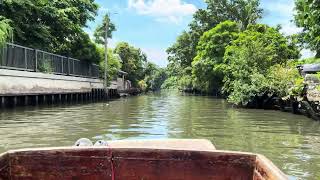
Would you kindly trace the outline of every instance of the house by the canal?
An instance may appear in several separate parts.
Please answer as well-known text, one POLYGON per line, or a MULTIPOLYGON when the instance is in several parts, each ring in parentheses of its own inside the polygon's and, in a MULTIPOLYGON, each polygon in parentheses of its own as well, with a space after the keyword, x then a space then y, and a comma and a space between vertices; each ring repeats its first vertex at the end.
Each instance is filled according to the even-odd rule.
POLYGON ((320 72, 320 64, 305 64, 297 66, 298 69, 300 74, 304 77, 306 82, 320 83, 320 79, 315 75, 320 72))
POLYGON ((111 82, 110 87, 108 88, 115 89, 116 89, 121 92, 122 91, 126 91, 131 89, 132 88, 131 81, 127 80, 126 79, 126 78, 128 74, 129 73, 119 70, 117 76, 115 76, 111 82))
POLYGON ((316 73, 320 72, 320 64, 305 64, 297 66, 298 69, 301 75, 305 77, 308 74, 318 74, 316 73))

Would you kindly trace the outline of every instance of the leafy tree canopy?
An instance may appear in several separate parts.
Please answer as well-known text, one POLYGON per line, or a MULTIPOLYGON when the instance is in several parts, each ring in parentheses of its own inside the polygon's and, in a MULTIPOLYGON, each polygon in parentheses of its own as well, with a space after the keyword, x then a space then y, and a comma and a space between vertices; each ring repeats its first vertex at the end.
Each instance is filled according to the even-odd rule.
POLYGON ((260 7, 260 0, 204 0, 207 4, 207 10, 199 10, 194 16, 194 21, 190 24, 191 29, 195 28, 199 25, 205 31, 215 26, 221 22, 228 20, 234 21, 241 25, 241 28, 244 29, 250 24, 254 24, 262 17, 263 11, 260 7))
POLYGON ((6 42, 11 35, 12 31, 12 29, 10 25, 10 20, 3 18, 5 17, 0 16, 0 47, 6 42))
POLYGON ((103 44, 105 43, 106 28, 107 22, 108 24, 108 38, 112 38, 112 34, 115 30, 116 32, 116 26, 112 23, 108 14, 107 13, 104 17, 103 22, 102 24, 98 25, 94 33, 95 41, 96 43, 103 44))
POLYGON ((316 57, 320 59, 320 25, 319 27, 320 21, 320 2, 317 0, 296 0, 295 2, 296 6, 296 10, 297 12, 295 16, 295 21, 298 27, 302 27, 303 28, 303 32, 302 34, 304 38, 304 43, 308 43, 308 47, 317 52, 316 57))
POLYGON ((194 15, 192 22, 189 25, 189 30, 182 33, 177 39, 176 43, 169 48, 167 50, 169 62, 170 70, 173 74, 169 74, 172 76, 178 75, 178 78, 184 76, 183 72, 185 68, 190 67, 193 61, 197 54, 197 48, 199 40, 203 33, 213 28, 220 23, 229 20, 234 21, 240 24, 240 28, 243 30, 250 24, 255 24, 258 19, 262 17, 262 10, 259 6, 259 0, 206 0, 207 8, 198 10, 194 15))
POLYGON ((192 43, 191 35, 185 31, 177 38, 177 39, 176 43, 171 46, 171 47, 167 49, 167 52, 169 55, 168 59, 170 63, 175 63, 180 65, 184 68, 190 66, 193 58, 196 52, 195 45, 193 41, 192 43))
MULTIPOLYGON (((108 49, 108 55, 107 53, 108 58, 107 65, 107 69, 108 81, 106 82, 109 82, 115 78, 116 76, 117 78, 118 73, 121 68, 121 61, 118 55, 114 53, 112 49, 108 49)), ((99 63, 100 67, 100 74, 103 74, 105 70, 105 51, 104 46, 98 46, 97 49, 99 53, 100 59, 99 63)))
POLYGON ((207 91, 211 91, 213 89, 219 90, 222 86, 223 74, 220 66, 223 62, 223 57, 225 52, 225 48, 230 45, 232 41, 238 37, 239 29, 238 24, 234 22, 230 21, 226 21, 219 24, 214 28, 204 33, 200 39, 199 43, 197 47, 197 55, 193 61, 193 74, 195 78, 195 85, 200 88, 207 91))
POLYGON ((160 90, 163 83, 166 80, 167 76, 166 70, 162 68, 160 68, 155 64, 151 62, 147 62, 147 64, 144 72, 145 76, 144 80, 146 87, 145 85, 145 90, 148 91, 156 91, 160 90))
POLYGON ((137 48, 134 47, 125 42, 122 42, 118 43, 114 51, 115 53, 119 55, 122 61, 122 70, 128 73, 127 79, 131 81, 135 87, 136 86, 138 85, 138 81, 143 79, 144 78, 143 74, 144 70, 144 66, 147 61, 147 57, 146 54, 141 51, 141 49, 137 48))
MULTIPOLYGON (((73 50, 80 46, 79 42, 83 43, 92 45, 89 38, 87 38, 82 28, 86 25, 87 21, 93 20, 97 13, 98 5, 92 0, 63 0, 65 1, 57 0, 3 0, 0 6, 0 14, 10 20, 12 23, 14 41, 16 43, 57 53, 70 56, 81 59, 81 56, 77 56, 77 54, 85 54, 85 52, 81 53, 76 52, 75 55, 73 50)), ((95 59, 93 56, 88 59, 95 59)))
POLYGON ((295 47, 290 46, 288 40, 280 33, 278 29, 259 24, 250 26, 247 30, 239 34, 238 39, 234 40, 231 45, 227 47, 224 58, 225 64, 224 71, 225 75, 224 80, 224 92, 229 95, 229 100, 236 104, 245 104, 262 93, 270 92, 271 90, 267 88, 269 83, 266 79, 271 67, 278 64, 285 65, 288 60, 299 56, 296 45, 295 47))

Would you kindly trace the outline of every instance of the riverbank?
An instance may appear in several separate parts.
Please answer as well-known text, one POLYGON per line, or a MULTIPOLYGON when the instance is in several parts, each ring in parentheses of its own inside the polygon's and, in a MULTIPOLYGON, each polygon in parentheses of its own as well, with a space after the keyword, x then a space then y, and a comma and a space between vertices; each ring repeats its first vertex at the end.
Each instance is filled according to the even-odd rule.
MULTIPOLYGON (((308 89, 304 94, 304 96, 289 96, 281 98, 272 94, 263 94, 254 98, 248 104, 239 106, 234 104, 230 103, 233 107, 254 109, 277 110, 290 113, 307 116, 307 117, 320 122, 320 91, 314 88, 308 89)), ((180 92, 189 94, 193 95, 208 96, 224 99, 226 100, 227 98, 221 95, 221 93, 216 92, 212 94, 204 93, 200 91, 192 89, 179 89, 180 92)))

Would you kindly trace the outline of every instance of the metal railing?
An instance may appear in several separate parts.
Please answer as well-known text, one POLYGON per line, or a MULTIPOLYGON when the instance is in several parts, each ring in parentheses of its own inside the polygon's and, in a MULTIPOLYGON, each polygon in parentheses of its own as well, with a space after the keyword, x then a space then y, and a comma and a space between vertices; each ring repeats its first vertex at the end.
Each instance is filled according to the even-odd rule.
POLYGON ((51 73, 61 75, 75 76, 88 77, 99 78, 99 66, 95 64, 85 61, 81 61, 76 59, 63 56, 51 53, 14 44, 8 42, 0 51, 0 68, 12 69, 28 71, 37 72, 51 73))

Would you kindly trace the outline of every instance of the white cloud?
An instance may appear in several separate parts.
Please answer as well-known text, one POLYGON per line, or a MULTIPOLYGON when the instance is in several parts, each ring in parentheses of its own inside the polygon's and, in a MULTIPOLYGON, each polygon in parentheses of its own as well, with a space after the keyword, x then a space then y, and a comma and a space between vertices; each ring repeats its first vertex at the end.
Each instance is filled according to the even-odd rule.
POLYGON ((116 46, 120 41, 118 39, 114 38, 110 39, 108 39, 108 47, 113 48, 117 47, 116 46))
POLYGON ((293 22, 294 16, 293 17, 295 10, 294 12, 295 5, 293 0, 276 0, 278 1, 272 0, 266 0, 262 1, 262 8, 264 8, 266 12, 265 19, 264 23, 274 26, 279 23, 282 27, 281 32, 286 35, 291 35, 296 34, 302 31, 302 29, 297 27, 293 22))
POLYGON ((182 21, 183 17, 188 16, 194 14, 197 10, 196 6, 195 5, 186 3, 181 0, 129 0, 128 5, 129 9, 133 9, 133 10, 137 11, 138 14, 151 16, 156 18, 157 21, 166 22, 180 23, 182 21))
POLYGON ((271 2, 269 0, 263 4, 263 8, 267 10, 267 12, 274 14, 277 14, 279 16, 291 18, 293 17, 293 14, 295 5, 293 0, 289 1, 286 0, 284 1, 271 2))
POLYGON ((302 31, 302 28, 298 28, 294 23, 291 22, 287 23, 281 24, 282 27, 281 32, 285 34, 286 35, 291 35, 299 33, 302 31))
POLYGON ((152 48, 141 48, 143 52, 147 54, 148 60, 156 64, 161 67, 166 67, 168 63, 167 58, 168 55, 167 54, 165 51, 165 50, 158 49, 152 48))
POLYGON ((93 30, 89 27, 88 28, 84 28, 84 31, 88 34, 91 39, 94 39, 94 34, 93 30))
POLYGON ((301 56, 302 59, 307 58, 315 57, 316 53, 308 49, 303 49, 301 52, 302 58, 301 56))

